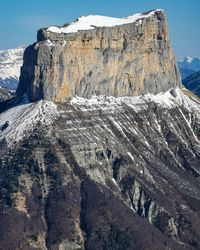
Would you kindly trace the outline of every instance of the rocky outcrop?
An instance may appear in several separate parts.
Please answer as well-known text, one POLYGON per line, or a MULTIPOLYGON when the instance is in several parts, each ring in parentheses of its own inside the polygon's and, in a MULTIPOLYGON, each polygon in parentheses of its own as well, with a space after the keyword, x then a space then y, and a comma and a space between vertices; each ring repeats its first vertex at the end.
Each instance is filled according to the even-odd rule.
POLYGON ((0 102, 2 102, 13 98, 15 95, 14 91, 12 91, 6 88, 0 86, 0 102))
POLYGON ((56 102, 64 102, 68 99, 76 95, 83 97, 89 98, 93 95, 122 96, 133 96, 146 93, 157 93, 181 84, 177 67, 170 43, 168 29, 165 15, 162 10, 157 10, 148 13, 144 13, 131 23, 109 27, 94 27, 89 30, 82 30, 74 33, 54 32, 49 29, 42 29, 38 31, 38 38, 36 43, 28 47, 25 52, 24 59, 19 85, 17 91, 17 96, 27 95, 32 102, 42 98, 56 102))

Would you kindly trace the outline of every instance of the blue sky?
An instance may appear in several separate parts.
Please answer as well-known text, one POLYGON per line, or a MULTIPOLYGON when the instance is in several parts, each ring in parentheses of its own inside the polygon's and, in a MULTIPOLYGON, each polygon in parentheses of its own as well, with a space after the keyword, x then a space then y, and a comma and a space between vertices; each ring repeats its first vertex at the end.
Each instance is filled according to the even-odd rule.
POLYGON ((120 17, 127 16, 139 12, 160 8, 164 9, 166 12, 169 25, 172 44, 178 60, 187 55, 195 57, 200 57, 200 13, 200 0, 98 0, 37 0, 0 0, 0 7, 1 12, 0 19, 0 32, 1 36, 0 41, 0 49, 4 49, 13 48, 22 45, 27 45, 33 43, 36 39, 36 32, 39 28, 55 24, 61 25, 61 24, 72 21, 76 18, 83 15, 94 14, 106 15, 120 17))

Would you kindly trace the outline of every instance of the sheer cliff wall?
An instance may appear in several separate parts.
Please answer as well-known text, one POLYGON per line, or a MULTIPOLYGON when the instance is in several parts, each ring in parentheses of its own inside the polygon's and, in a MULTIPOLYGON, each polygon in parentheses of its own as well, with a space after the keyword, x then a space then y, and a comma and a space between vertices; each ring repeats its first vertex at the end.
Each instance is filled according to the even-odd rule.
POLYGON ((153 12, 145 18, 142 18, 132 23, 111 27, 96 27, 92 30, 86 30, 68 34, 51 32, 46 28, 38 30, 37 42, 26 49, 19 84, 17 91, 17 96, 27 95, 31 101, 42 99, 50 100, 56 102, 64 102, 68 99, 76 95, 83 97, 89 98, 93 95, 124 96, 133 96, 148 93, 157 93, 181 85, 180 77, 178 72, 175 58, 170 44, 168 28, 165 15, 163 11, 159 10, 153 12))

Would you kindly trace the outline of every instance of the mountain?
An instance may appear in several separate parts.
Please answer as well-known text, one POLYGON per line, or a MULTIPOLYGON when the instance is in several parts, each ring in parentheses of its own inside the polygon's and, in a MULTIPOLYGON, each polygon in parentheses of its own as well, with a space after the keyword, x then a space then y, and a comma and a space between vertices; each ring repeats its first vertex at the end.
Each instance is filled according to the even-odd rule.
POLYGON ((179 68, 180 67, 186 69, 187 69, 191 70, 196 71, 200 70, 200 58, 185 57, 183 60, 178 61, 179 68))
POLYGON ((133 249, 199 249, 200 245, 199 223, 200 213, 200 185, 199 181, 200 147, 199 129, 200 115, 200 105, 197 99, 192 99, 177 88, 162 94, 153 95, 148 94, 136 97, 94 97, 88 100, 80 97, 74 98, 69 102, 55 105, 51 102, 42 100, 38 102, 18 106, 8 110, 0 115, 0 123, 4 124, 9 120, 9 125, 1 134, 0 182, 1 190, 0 228, 1 232, 1 244, 4 249, 133 249))
POLYGON ((82 18, 68 26, 59 27, 55 26, 39 30, 37 42, 26 49, 16 98, 0 105, 0 243, 1 249, 48 250, 91 250, 95 249, 104 250, 116 249, 131 250, 137 249, 150 250, 158 249, 167 250, 200 250, 200 233, 199 228, 200 220, 200 132, 199 128, 200 118, 200 100, 190 92, 182 88, 177 67, 168 37, 168 29, 164 12, 160 9, 117 20, 110 18, 91 16, 82 18), (137 83, 134 77, 124 78, 124 74, 133 74, 137 73, 137 83), (96 20, 95 27, 92 20, 96 20))
POLYGON ((197 58, 185 57, 184 60, 178 61, 179 70, 182 78, 183 85, 188 89, 198 96, 200 96, 200 82, 199 78, 200 72, 200 58, 197 58))
POLYGON ((142 14, 138 14, 125 18, 116 18, 96 16, 81 17, 75 22, 70 25, 62 27, 50 26, 52 27, 40 29, 37 36, 37 42, 26 49, 17 93, 18 97, 26 95, 32 101, 38 100, 42 98, 56 102, 63 102, 76 95, 89 98, 93 95, 132 96, 148 93, 157 93, 181 84, 178 70, 175 58, 170 43, 167 24, 165 15, 162 10, 158 10, 142 14))
POLYGON ((196 71, 189 69, 179 67, 179 71, 182 79, 183 80, 189 76, 195 73, 196 71))
POLYGON ((184 86, 190 90, 191 91, 198 96, 200 96, 200 71, 199 71, 197 72, 196 72, 191 75, 185 79, 183 81, 184 86))
POLYGON ((182 79, 184 79, 196 72, 200 70, 200 58, 185 57, 183 60, 178 61, 178 64, 182 79))
POLYGON ((25 48, 26 47, 18 47, 20 48, 5 50, 1 50, 0 53, 0 86, 5 87, 9 89, 14 90, 16 89, 18 84, 20 72, 20 69, 22 65, 23 61, 23 55, 25 48))

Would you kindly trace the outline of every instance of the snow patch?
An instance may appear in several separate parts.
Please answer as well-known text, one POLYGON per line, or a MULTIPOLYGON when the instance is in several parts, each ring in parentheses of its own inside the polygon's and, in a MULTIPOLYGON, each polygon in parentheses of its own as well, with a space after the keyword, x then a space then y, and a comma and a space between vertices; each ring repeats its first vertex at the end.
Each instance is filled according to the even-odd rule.
POLYGON ((126 96, 122 97, 104 96, 98 96, 94 95, 91 99, 82 98, 77 96, 72 98, 70 102, 75 108, 78 107, 83 111, 94 110, 99 109, 108 110, 108 112, 115 112, 116 109, 120 109, 120 106, 127 105, 132 108, 135 112, 139 112, 147 109, 149 104, 153 102, 159 106, 166 109, 170 109, 181 106, 185 108, 190 111, 194 111, 195 113, 200 115, 200 102, 197 100, 192 100, 191 98, 184 94, 182 90, 178 88, 174 89, 173 88, 174 94, 172 94, 172 90, 154 95, 152 94, 148 94, 137 96, 126 96))
POLYGON ((117 187, 118 185, 115 179, 113 177, 112 180, 113 182, 117 187))
POLYGON ((116 120, 112 117, 110 117, 110 119, 113 124, 117 129, 123 136, 125 138, 128 140, 129 140, 125 134, 120 124, 118 124, 120 123, 116 121, 118 120, 116 120))
POLYGON ((95 28, 96 27, 110 27, 127 24, 137 22, 135 21, 139 20, 139 24, 141 24, 143 18, 147 18, 153 15, 158 11, 164 11, 160 9, 157 9, 146 14, 140 13, 135 14, 124 18, 117 18, 105 16, 95 15, 83 16, 77 19, 78 20, 65 27, 51 26, 47 29, 49 31, 55 33, 75 33, 81 30, 91 30, 95 28))
POLYGON ((133 156, 130 152, 127 152, 128 156, 130 157, 133 162, 135 162, 135 160, 133 156))
POLYGON ((20 141, 29 133, 31 133, 36 126, 37 126, 39 122, 40 124, 49 125, 53 123, 53 122, 59 114, 57 110, 57 106, 54 103, 46 101, 40 101, 36 103, 31 103, 17 106, 6 111, 1 114, 0 115, 0 125, 1 125, 5 124, 8 120, 9 124, 9 125, 5 130, 1 131, 0 132, 0 141, 4 139, 5 139, 9 146, 13 145, 13 143, 20 141))

